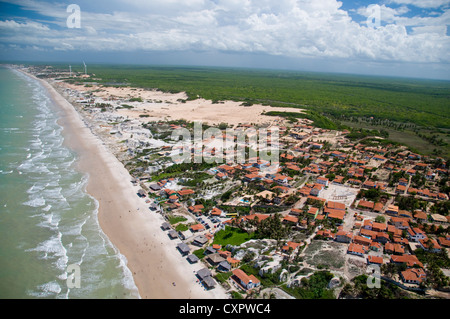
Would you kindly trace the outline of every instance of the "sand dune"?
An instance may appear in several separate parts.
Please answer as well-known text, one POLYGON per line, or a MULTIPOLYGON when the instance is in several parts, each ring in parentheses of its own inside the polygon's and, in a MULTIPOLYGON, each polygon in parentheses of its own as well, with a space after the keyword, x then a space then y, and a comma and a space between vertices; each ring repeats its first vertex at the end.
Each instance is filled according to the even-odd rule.
POLYGON ((201 121, 210 125, 223 123, 227 123, 231 125, 246 124, 272 124, 280 119, 277 117, 262 115, 263 112, 274 111, 303 112, 303 110, 294 108, 265 106, 260 104, 255 104, 251 106, 243 106, 241 102, 227 101, 223 101, 219 103, 213 103, 209 100, 199 99, 186 101, 187 97, 185 93, 166 93, 155 90, 150 90, 138 89, 127 87, 111 87, 95 86, 87 88, 81 85, 63 83, 59 85, 81 92, 92 92, 93 96, 104 99, 109 99, 114 98, 126 100, 140 97, 144 102, 126 102, 126 104, 133 106, 133 109, 121 109, 116 112, 122 115, 130 118, 139 119, 141 115, 148 115, 144 121, 159 120, 178 120, 183 119, 189 121, 201 121))

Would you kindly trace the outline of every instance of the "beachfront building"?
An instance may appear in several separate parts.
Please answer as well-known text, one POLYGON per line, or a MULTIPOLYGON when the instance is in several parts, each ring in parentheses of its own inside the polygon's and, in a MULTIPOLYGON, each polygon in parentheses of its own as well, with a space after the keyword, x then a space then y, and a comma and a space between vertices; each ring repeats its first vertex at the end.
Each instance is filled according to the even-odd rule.
POLYGON ((177 248, 183 256, 185 256, 189 254, 190 250, 189 246, 187 244, 183 243, 179 243, 177 246, 177 248))
POLYGON ((212 275, 211 271, 207 268, 203 268, 198 271, 197 272, 197 276, 206 289, 212 289, 216 286, 216 282, 215 281, 212 277, 212 275))
POLYGON ((196 255, 192 254, 191 254, 186 258, 189 263, 193 264, 198 262, 199 260, 199 259, 196 255))
POLYGON ((232 270, 233 275, 233 279, 242 287, 246 290, 248 290, 259 286, 260 285, 260 281, 253 275, 247 275, 245 272, 240 269, 236 269, 232 270))

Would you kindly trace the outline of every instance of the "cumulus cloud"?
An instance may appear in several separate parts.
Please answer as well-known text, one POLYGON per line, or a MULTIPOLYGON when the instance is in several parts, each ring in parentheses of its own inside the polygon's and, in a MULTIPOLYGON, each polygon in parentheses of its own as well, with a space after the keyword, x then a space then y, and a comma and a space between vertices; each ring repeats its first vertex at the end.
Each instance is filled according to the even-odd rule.
MULTIPOLYGON (((449 9, 435 16, 407 18, 403 15, 409 11, 407 5, 419 5, 417 0, 391 0, 401 7, 392 8, 384 4, 380 6, 383 25, 376 29, 354 21, 342 7, 342 2, 334 0, 198 0, 191 1, 167 0, 134 0, 125 2, 117 0, 108 2, 108 11, 86 10, 81 3, 82 29, 68 29, 64 27, 67 16, 64 5, 27 0, 20 3, 26 8, 51 18, 60 28, 51 29, 47 26, 30 20, 22 24, 12 20, 0 21, 0 30, 10 31, 1 36, 2 43, 9 43, 52 47, 59 50, 119 51, 150 50, 155 51, 188 50, 252 52, 293 57, 314 57, 360 59, 372 61, 450 62, 450 47, 449 38, 446 34, 446 26, 449 22, 449 9), (413 26, 412 32, 407 32, 406 26, 413 26)), ((443 1, 426 0, 428 8, 438 8, 443 1)), ((368 17, 367 8, 363 7, 356 11, 363 16, 368 17)))
POLYGON ((379 18, 385 23, 395 23, 397 19, 406 13, 410 11, 406 6, 402 6, 398 8, 394 8, 388 7, 385 4, 381 5, 372 4, 366 7, 361 7, 356 10, 358 14, 367 18, 372 15, 373 15, 375 10, 377 10, 379 14, 379 18))

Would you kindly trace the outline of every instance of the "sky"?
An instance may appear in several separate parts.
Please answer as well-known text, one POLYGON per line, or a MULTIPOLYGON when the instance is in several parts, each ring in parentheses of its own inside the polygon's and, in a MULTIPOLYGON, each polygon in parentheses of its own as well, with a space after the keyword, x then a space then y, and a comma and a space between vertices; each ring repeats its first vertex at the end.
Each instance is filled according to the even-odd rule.
POLYGON ((271 0, 95 0, 44 1, 28 0, 0 0, 0 61, 18 61, 59 62, 75 64, 121 63, 126 64, 214 66, 282 69, 441 79, 450 80, 450 0, 271 0))

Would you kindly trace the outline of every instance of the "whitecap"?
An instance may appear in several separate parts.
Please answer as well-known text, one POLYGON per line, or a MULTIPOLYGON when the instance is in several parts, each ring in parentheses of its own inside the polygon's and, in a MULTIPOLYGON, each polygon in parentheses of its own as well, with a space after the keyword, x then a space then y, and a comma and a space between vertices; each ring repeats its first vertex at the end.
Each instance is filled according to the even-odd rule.
POLYGON ((61 194, 62 187, 56 187, 54 188, 46 189, 42 192, 46 199, 54 199, 63 200, 64 198, 61 194))
POLYGON ((137 287, 133 277, 131 271, 128 267, 128 262, 125 256, 117 251, 117 255, 119 259, 119 266, 121 269, 123 274, 122 281, 122 285, 126 288, 133 291, 138 294, 137 287))
POLYGON ((45 189, 45 186, 41 183, 34 183, 26 192, 29 194, 34 194, 40 192, 45 189))
POLYGON ((41 257, 43 259, 49 259, 58 258, 54 263, 57 268, 61 270, 66 270, 68 260, 67 251, 62 243, 62 235, 59 231, 58 234, 45 241, 41 243, 36 247, 26 251, 32 251, 39 252, 43 254, 41 257))
POLYGON ((46 205, 44 204, 46 203, 44 198, 35 198, 23 203, 23 205, 29 206, 32 207, 38 207, 46 205))
POLYGON ((59 216, 54 214, 55 213, 50 213, 48 214, 40 214, 40 218, 41 216, 43 219, 43 221, 38 224, 37 225, 37 226, 47 228, 54 230, 58 230, 58 227, 61 220, 59 216))
POLYGON ((29 291, 28 294, 34 297, 42 297, 40 298, 53 296, 59 294, 62 290, 60 285, 55 281, 51 281, 43 284, 36 287, 36 291, 29 291))

